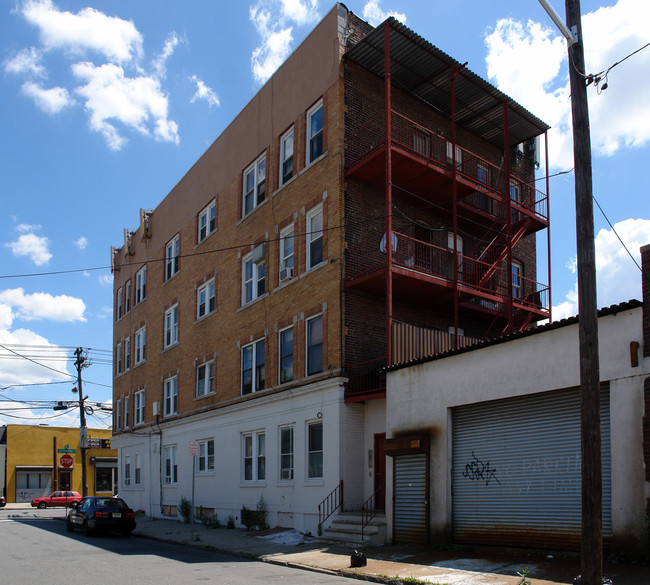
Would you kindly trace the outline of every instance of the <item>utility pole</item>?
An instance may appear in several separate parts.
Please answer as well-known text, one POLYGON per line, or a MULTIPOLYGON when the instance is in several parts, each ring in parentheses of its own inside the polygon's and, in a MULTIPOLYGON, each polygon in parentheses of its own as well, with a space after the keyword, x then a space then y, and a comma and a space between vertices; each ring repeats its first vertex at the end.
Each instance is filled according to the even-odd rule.
POLYGON ((579 0, 565 0, 567 19, 565 24, 546 0, 538 0, 567 40, 573 127, 575 186, 579 330, 581 417, 582 515, 581 564, 581 585, 601 585, 603 565, 602 538, 602 466, 600 412, 600 391, 594 226, 593 215, 593 196, 590 133, 581 15, 579 0))
POLYGON ((87 432, 84 401, 81 372, 85 359, 82 355, 82 348, 78 347, 74 353, 77 359, 74 364, 77 369, 77 388, 79 395, 80 421, 80 447, 82 458, 82 494, 84 497, 88 495, 86 459, 87 449, 87 432))

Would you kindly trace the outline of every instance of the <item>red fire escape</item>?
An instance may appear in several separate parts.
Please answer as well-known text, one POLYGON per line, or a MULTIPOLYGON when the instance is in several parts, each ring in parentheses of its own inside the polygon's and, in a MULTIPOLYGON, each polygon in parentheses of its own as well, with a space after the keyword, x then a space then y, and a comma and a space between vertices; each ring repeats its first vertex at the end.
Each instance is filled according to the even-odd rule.
POLYGON ((546 229, 548 278, 550 282, 548 179, 543 192, 536 188, 533 167, 519 164, 524 157, 531 157, 536 138, 546 133, 549 127, 507 96, 391 17, 345 54, 348 61, 383 80, 383 96, 373 96, 383 102, 383 111, 346 127, 346 177, 385 193, 385 230, 380 243, 376 238, 348 243, 346 259, 346 287, 386 298, 386 354, 380 360, 347 366, 349 375, 358 381, 350 395, 364 399, 382 395, 386 387, 381 373, 384 366, 426 357, 485 339, 519 331, 541 320, 550 319, 550 287, 520 273, 513 261, 513 248, 525 237, 546 229), (426 202, 449 219, 449 241, 446 247, 427 242, 393 228, 395 202, 426 202), (396 321, 393 310, 396 300, 417 305, 436 304, 453 314, 453 331, 438 331, 396 321), (413 96, 449 120, 447 132, 410 118, 391 97, 397 91, 413 96), (482 334, 469 338, 462 334, 462 321, 467 317, 485 323, 482 334), (464 145, 482 142, 492 148, 491 161, 464 145), (471 232, 478 243, 471 249, 462 249, 463 234, 471 232), (474 141, 457 140, 458 132, 478 138, 474 141), (494 151, 502 154, 499 164, 494 164, 494 151))

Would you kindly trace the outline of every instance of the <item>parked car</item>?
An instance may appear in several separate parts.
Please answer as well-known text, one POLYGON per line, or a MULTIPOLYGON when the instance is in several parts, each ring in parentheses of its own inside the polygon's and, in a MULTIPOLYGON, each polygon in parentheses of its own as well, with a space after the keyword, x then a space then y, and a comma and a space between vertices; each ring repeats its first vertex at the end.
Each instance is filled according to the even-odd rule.
POLYGON ((1 496, 0 497, 0 507, 5 507, 6 505, 6 501, 5 497, 1 496))
POLYGON ((71 506, 73 502, 79 502, 82 498, 81 494, 75 491, 57 491, 48 496, 36 498, 31 501, 31 506, 43 509, 48 507, 65 506, 71 506))
POLYGON ((95 531, 118 532, 125 536, 129 535, 136 526, 135 513, 120 497, 100 497, 92 496, 84 498, 69 511, 67 519, 67 530, 72 533, 75 528, 81 528, 86 535, 92 535, 95 531))

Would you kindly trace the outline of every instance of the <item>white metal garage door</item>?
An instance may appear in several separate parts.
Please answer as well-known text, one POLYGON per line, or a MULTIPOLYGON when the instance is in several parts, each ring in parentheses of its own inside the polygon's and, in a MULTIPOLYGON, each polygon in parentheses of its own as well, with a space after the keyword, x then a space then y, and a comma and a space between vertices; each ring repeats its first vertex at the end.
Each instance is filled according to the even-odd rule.
MULTIPOLYGON (((581 475, 580 394, 577 388, 460 407, 453 411, 452 519, 454 539, 459 542, 488 543, 529 546, 552 546, 562 548, 574 548, 579 545, 581 526, 581 475)), ((603 478, 603 536, 611 535, 611 476, 609 392, 601 389, 602 460, 603 478)))
POLYGON ((417 454, 401 455, 394 457, 394 543, 399 544, 408 544, 425 545, 427 541, 427 483, 426 479, 427 467, 427 454, 422 452, 417 454))

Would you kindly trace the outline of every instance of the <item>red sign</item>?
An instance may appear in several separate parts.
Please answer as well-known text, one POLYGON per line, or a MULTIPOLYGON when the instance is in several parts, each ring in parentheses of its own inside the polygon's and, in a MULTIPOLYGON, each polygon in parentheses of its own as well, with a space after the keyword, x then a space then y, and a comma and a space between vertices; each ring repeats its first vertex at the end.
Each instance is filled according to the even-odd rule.
POLYGON ((190 456, 197 456, 199 451, 198 441, 191 440, 193 441, 190 441, 190 456))
POLYGON ((73 458, 70 454, 65 454, 60 457, 60 463, 64 468, 68 468, 72 467, 73 463, 73 458))

